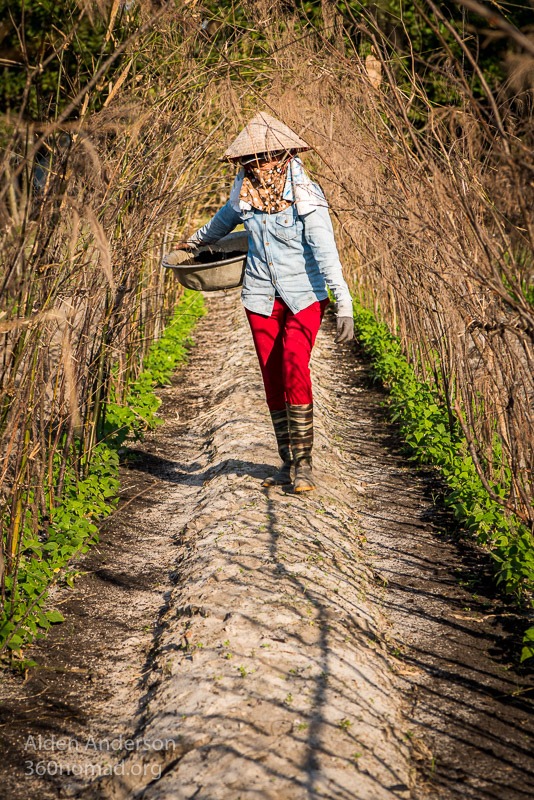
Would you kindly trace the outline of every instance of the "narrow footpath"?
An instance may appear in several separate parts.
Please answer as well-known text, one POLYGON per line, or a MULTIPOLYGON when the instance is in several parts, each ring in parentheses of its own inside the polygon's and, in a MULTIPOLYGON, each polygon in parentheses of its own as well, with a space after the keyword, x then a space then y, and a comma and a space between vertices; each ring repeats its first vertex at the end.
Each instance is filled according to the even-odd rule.
POLYGON ((40 664, 25 678, 7 677, 1 690, 0 739, 3 799, 18 800, 76 797, 85 800, 313 800, 317 799, 518 800, 534 796, 534 678, 511 661, 519 627, 515 612, 492 594, 485 557, 455 536, 450 520, 431 504, 436 481, 431 472, 412 468, 382 410, 383 393, 372 385, 368 368, 352 347, 333 344, 333 315, 327 315, 312 358, 316 412, 315 463, 319 489, 303 496, 259 485, 278 460, 255 355, 237 291, 207 297, 209 314, 199 322, 189 364, 161 394, 166 424, 131 451, 123 475, 123 503, 104 528, 100 543, 81 560, 74 590, 56 590, 52 599, 67 619, 28 654, 40 664))

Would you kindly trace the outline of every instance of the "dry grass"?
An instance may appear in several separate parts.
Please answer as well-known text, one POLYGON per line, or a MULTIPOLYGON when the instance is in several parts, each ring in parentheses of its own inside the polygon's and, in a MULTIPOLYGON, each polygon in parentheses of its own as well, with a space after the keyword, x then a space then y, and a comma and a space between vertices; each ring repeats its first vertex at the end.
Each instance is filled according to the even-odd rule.
POLYGON ((406 64, 411 92, 400 90, 393 71, 393 58, 371 19, 361 25, 373 42, 375 55, 370 74, 357 53, 343 51, 324 36, 313 52, 305 40, 281 50, 273 39, 273 58, 279 66, 266 98, 271 108, 316 146, 315 164, 339 223, 346 270, 356 291, 400 335, 405 351, 421 377, 437 388, 445 404, 460 420, 480 475, 489 493, 495 497, 495 484, 509 485, 507 496, 499 501, 532 528, 534 524, 533 492, 534 450, 532 407, 534 396, 533 341, 534 337, 533 202, 533 169, 528 157, 532 144, 531 116, 527 111, 532 91, 490 98, 483 111, 462 80, 461 63, 449 65, 451 86, 462 99, 453 106, 433 109, 422 87, 406 64), (407 110, 415 97, 429 110, 425 126, 413 124, 407 110))
POLYGON ((145 21, 146 34, 133 40, 113 82, 104 88, 107 95, 98 114, 84 113, 86 93, 79 91, 80 119, 38 127, 6 120, 12 131, 0 174, 1 257, 2 309, 0 313, 0 448, 3 456, 0 484, 3 526, 2 563, 8 571, 16 574, 24 527, 43 537, 38 524, 62 498, 64 469, 53 468, 55 454, 81 472, 104 429, 106 403, 111 395, 120 402, 130 381, 138 375, 145 352, 172 313, 181 289, 160 267, 161 256, 205 203, 212 185, 211 168, 221 143, 212 132, 214 120, 209 96, 203 99, 201 89, 209 79, 202 59, 194 69, 189 55, 199 31, 186 35, 174 16, 164 17, 158 12, 157 21, 145 21))

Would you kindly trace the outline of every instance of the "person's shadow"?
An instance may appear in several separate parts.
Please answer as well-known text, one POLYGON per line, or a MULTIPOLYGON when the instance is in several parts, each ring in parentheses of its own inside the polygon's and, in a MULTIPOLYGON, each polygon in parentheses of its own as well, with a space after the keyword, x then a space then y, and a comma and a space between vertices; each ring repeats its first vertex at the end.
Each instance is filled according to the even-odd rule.
POLYGON ((129 470, 147 473, 156 478, 174 484, 190 486, 202 486, 220 474, 233 475, 237 477, 248 476, 261 481, 275 471, 273 464, 259 463, 229 458, 208 467, 202 470, 202 464, 195 462, 185 465, 178 462, 160 457, 145 451, 128 448, 122 463, 129 470))

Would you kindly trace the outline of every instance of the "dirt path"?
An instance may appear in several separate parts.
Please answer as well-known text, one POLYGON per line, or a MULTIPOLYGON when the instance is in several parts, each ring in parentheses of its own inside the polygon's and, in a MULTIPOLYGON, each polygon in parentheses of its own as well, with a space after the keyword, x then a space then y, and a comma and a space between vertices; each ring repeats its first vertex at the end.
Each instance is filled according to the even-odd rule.
POLYGON ((277 458, 250 337, 236 293, 209 299, 210 314, 200 322, 190 365, 164 394, 166 425, 148 439, 125 475, 125 504, 81 566, 87 572, 73 592, 56 594, 68 618, 34 654, 41 665, 26 681, 6 680, 0 732, 6 800, 53 797, 233 800, 240 798, 357 798, 363 800, 390 798, 525 798, 534 791, 532 679, 513 670, 503 648, 511 637, 495 621, 503 608, 480 588, 461 586, 455 573, 461 570, 470 578, 484 566, 477 555, 445 535, 426 495, 429 477, 407 467, 380 409, 381 394, 370 387, 366 367, 348 350, 334 347, 328 321, 319 337, 313 360, 317 413, 315 454, 320 490, 302 497, 277 489, 263 490, 258 484, 277 458))

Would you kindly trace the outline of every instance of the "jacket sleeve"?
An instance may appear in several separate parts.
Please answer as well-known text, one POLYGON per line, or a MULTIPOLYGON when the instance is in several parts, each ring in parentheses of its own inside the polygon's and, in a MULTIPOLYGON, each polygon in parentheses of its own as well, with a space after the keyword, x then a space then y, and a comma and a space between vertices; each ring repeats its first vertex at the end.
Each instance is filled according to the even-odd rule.
POLYGON ((328 208, 324 207, 318 207, 313 211, 301 217, 304 227, 306 240, 312 251, 317 264, 336 300, 338 317, 353 317, 352 297, 342 273, 342 269, 335 241, 333 228, 328 208))
POLYGON ((210 244, 217 241, 229 233, 242 221, 240 214, 233 209, 228 201, 212 218, 211 220, 193 234, 187 241, 193 244, 210 244))

